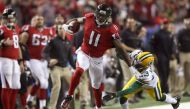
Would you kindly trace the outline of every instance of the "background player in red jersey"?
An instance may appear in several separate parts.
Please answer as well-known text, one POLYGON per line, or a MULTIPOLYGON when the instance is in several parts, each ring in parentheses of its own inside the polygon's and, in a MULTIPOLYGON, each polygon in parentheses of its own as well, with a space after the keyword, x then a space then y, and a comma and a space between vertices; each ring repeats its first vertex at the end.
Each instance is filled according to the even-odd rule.
MULTIPOLYGON (((130 65, 128 56, 126 55, 126 51, 124 50, 122 45, 120 42, 119 38, 118 29, 116 25, 112 24, 111 19, 111 17, 112 11, 110 7, 104 4, 100 4, 97 8, 95 12, 96 13, 91 13, 87 14, 83 17, 70 20, 68 25, 70 25, 76 21, 81 22, 79 23, 84 23, 84 35, 83 42, 81 46, 82 47, 77 50, 77 64, 76 69, 73 76, 72 75, 71 83, 68 94, 65 98, 62 103, 62 108, 67 108, 69 105, 73 97, 74 91, 78 84, 79 84, 80 78, 84 71, 88 70, 89 68, 89 73, 91 81, 91 85, 92 85, 95 98, 96 105, 95 109, 101 109, 102 101, 101 99, 102 95, 102 88, 103 76, 102 57, 103 55, 106 50, 111 48, 116 47, 117 49, 123 57, 126 62, 130 65)), ((70 32, 70 30, 67 31, 70 32)), ((68 29, 70 28, 65 28, 68 29)))
POLYGON ((41 55, 43 49, 51 38, 52 37, 52 33, 49 28, 44 27, 44 19, 42 16, 38 15, 37 15, 35 16, 34 16, 32 25, 28 25, 23 27, 23 32, 21 35, 21 43, 28 46, 30 58, 29 64, 30 62, 30 68, 32 72, 32 76, 36 79, 37 83, 32 89, 31 93, 28 97, 27 101, 28 101, 30 105, 34 98, 34 95, 39 91, 38 95, 40 107, 40 109, 44 108, 46 105, 46 100, 48 84, 49 72, 47 66, 47 61, 44 60, 41 55))
POLYGON ((20 78, 21 70, 23 70, 23 66, 22 57, 19 45, 19 40, 18 33, 19 35, 19 30, 15 25, 15 21, 16 13, 13 9, 9 8, 6 8, 3 12, 3 24, 0 28, 0 67, 1 77, 2 87, 2 91, 1 96, 3 107, 5 109, 15 109, 16 101, 16 96, 21 86, 20 82, 20 78), (19 60, 19 65, 18 62, 18 58, 19 60), (19 66, 20 63, 20 68, 19 66))

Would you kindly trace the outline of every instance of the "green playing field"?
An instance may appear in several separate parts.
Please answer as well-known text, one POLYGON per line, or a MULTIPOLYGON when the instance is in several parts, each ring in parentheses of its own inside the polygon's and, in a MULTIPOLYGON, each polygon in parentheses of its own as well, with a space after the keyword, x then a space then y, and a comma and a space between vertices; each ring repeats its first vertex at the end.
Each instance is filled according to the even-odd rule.
MULTIPOLYGON (((167 103, 157 102, 153 100, 148 96, 145 97, 147 98, 139 101, 141 102, 133 104, 129 104, 129 108, 131 109, 140 108, 153 106, 160 105, 164 105, 167 103)), ((103 109, 121 109, 120 105, 118 104, 120 103, 114 103, 116 104, 111 103, 114 104, 109 106, 104 106, 103 109)), ((190 103, 190 97, 182 97, 181 103, 182 102, 188 102, 189 101, 190 103)), ((79 102, 77 101, 75 102, 76 108, 77 109, 79 109, 80 105, 79 107, 79 102)), ((94 109, 92 107, 88 106, 87 109, 94 109)))

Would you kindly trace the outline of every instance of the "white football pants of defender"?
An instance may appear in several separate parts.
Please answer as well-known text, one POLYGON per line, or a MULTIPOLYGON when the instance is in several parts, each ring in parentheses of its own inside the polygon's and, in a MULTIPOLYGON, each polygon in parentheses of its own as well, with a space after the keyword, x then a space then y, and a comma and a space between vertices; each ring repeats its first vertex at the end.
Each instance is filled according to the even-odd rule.
POLYGON ((8 88, 7 85, 8 83, 9 88, 14 89, 19 89, 21 88, 20 79, 21 72, 20 71, 20 67, 18 63, 18 61, 13 59, 0 57, 0 68, 1 76, 2 88, 8 88))
POLYGON ((91 84, 93 88, 98 89, 99 89, 100 86, 103 81, 103 67, 102 63, 103 57, 95 58, 89 56, 82 51, 82 50, 79 49, 76 51, 77 55, 77 63, 78 63, 77 67, 79 67, 83 69, 85 72, 88 68, 89 70, 89 75, 91 80, 91 84))
POLYGON ((45 89, 49 88, 48 87, 48 81, 49 75, 49 71, 47 67, 47 61, 43 60, 32 59, 28 62, 30 62, 30 66, 32 74, 32 75, 36 80, 40 82, 40 88, 45 89))

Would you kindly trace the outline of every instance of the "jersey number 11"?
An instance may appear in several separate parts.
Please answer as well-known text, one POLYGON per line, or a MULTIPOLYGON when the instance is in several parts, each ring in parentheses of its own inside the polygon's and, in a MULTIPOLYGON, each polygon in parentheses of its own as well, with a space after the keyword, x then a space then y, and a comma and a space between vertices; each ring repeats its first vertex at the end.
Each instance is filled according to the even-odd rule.
POLYGON ((95 32, 93 30, 90 35, 89 45, 92 45, 96 47, 98 46, 98 43, 101 35, 99 34, 98 34, 95 36, 95 32), (92 40, 94 40, 94 36, 95 37, 95 41, 92 40))

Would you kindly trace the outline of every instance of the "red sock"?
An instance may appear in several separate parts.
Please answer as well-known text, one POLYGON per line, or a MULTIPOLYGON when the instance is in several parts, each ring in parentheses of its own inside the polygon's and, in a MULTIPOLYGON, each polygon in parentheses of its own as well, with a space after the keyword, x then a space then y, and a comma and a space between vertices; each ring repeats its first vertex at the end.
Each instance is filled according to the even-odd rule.
POLYGON ((33 95, 37 94, 38 88, 39 90, 40 85, 34 85, 31 90, 31 94, 30 92, 31 96, 35 96, 33 95))
POLYGON ((18 89, 12 89, 11 97, 10 102, 11 104, 10 109, 15 109, 16 103, 16 99, 18 91, 18 89))
POLYGON ((77 87, 80 81, 80 78, 84 71, 82 68, 78 67, 77 67, 74 74, 72 75, 71 82, 69 89, 69 90, 68 94, 71 95, 75 94, 74 93, 75 88, 77 87))
POLYGON ((39 109, 39 106, 36 106, 35 109, 39 109))
POLYGON ((102 83, 99 89, 102 91, 104 91, 104 87, 105 88, 103 83, 102 83))
POLYGON ((1 97, 1 98, 3 109, 11 109, 10 107, 11 103, 10 105, 11 94, 12 90, 8 88, 2 88, 1 97))
POLYGON ((26 108, 26 100, 28 95, 26 91, 25 93, 20 94, 21 103, 23 108, 23 109, 26 108))
POLYGON ((103 85, 102 83, 99 89, 97 89, 93 88, 93 91, 95 99, 96 105, 98 108, 102 106, 102 91, 104 86, 103 85))
POLYGON ((47 90, 45 89, 40 89, 38 95, 39 100, 43 100, 46 99, 47 95, 47 90))

